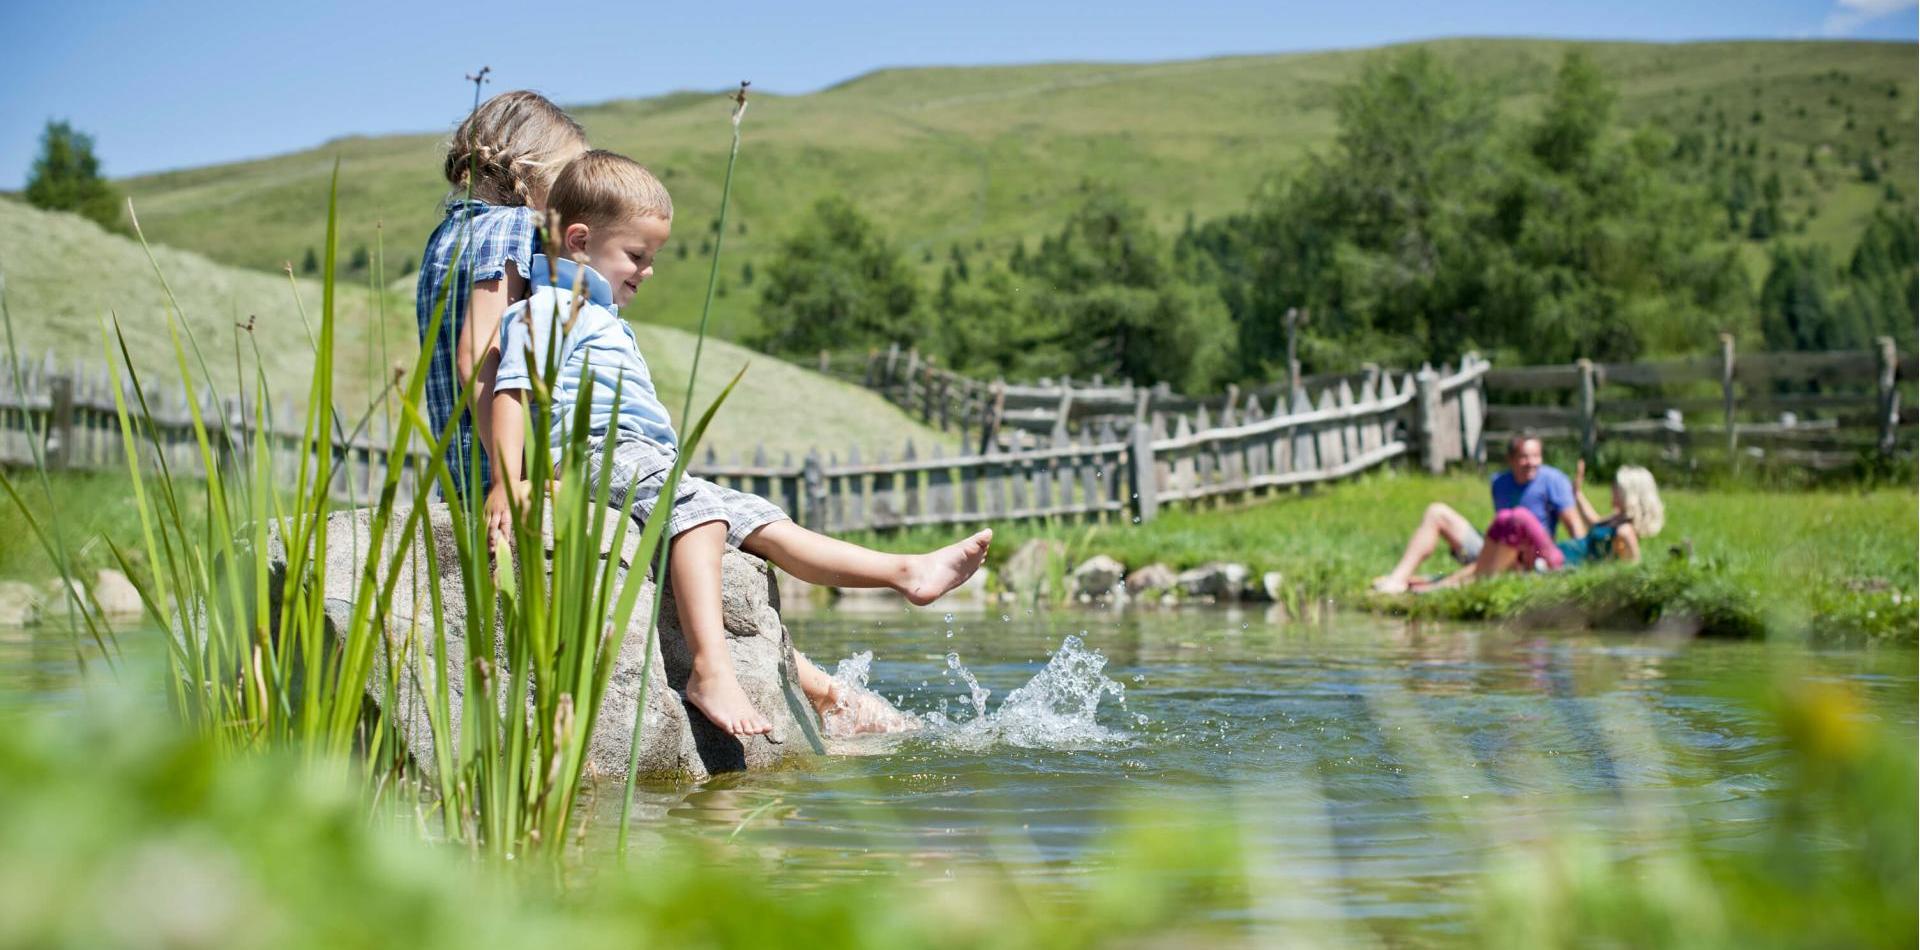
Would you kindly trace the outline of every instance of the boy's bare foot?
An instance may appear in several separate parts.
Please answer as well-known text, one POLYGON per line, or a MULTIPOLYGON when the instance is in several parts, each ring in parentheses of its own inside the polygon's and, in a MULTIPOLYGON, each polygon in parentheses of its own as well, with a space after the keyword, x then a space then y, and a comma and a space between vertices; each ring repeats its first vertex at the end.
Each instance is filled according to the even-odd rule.
POLYGON ((985 529, 961 541, 926 554, 914 557, 908 580, 899 590, 915 606, 924 606, 935 601, 964 582, 980 568, 992 539, 992 529, 985 529))
POLYGON ((878 694, 866 689, 851 689, 834 682, 822 696, 809 696, 821 718, 823 729, 828 735, 841 736, 912 731, 920 727, 918 721, 900 711, 878 694))
POLYGON ((696 661, 685 688, 686 698, 717 727, 737 737, 772 733, 772 723, 756 709, 739 684, 730 666, 723 664, 703 664, 696 661))

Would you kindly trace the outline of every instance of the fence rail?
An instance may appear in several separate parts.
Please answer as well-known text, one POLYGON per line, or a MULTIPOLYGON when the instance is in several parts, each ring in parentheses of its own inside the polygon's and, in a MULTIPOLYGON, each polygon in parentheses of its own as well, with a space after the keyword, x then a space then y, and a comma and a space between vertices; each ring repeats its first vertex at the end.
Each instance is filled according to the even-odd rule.
POLYGON ((1503 398, 1487 405, 1487 439, 1497 441, 1525 429, 1547 438, 1574 440, 1589 458, 1603 440, 1654 442, 1675 458, 1690 457, 1705 448, 1760 455, 1823 468, 1851 464, 1867 452, 1889 456, 1912 448, 1916 414, 1903 395, 1915 381, 1915 356, 1898 354, 1892 338, 1881 338, 1872 350, 1738 354, 1732 337, 1722 336, 1714 353, 1686 359, 1624 364, 1581 361, 1566 365, 1506 367, 1487 372, 1484 387, 1503 398))
MULTIPOLYGON (((1303 388, 1268 405, 1260 389, 1221 400, 1155 402, 1149 389, 1131 390, 1130 413, 1062 414, 1044 435, 1015 425, 982 440, 980 450, 948 457, 937 444, 923 457, 910 441, 898 456, 862 460, 857 450, 772 462, 763 448, 727 464, 711 449, 690 467, 697 475, 771 499, 808 527, 835 532, 1042 518, 1152 519, 1162 505, 1195 503, 1338 479, 1413 453, 1435 472, 1452 462, 1480 460, 1484 410, 1479 387, 1490 366, 1471 355, 1457 372, 1449 367, 1395 377, 1375 371, 1340 379, 1311 400, 1303 388)), ((124 470, 127 464, 113 393, 103 370, 63 368, 49 360, 23 370, 24 387, 14 388, 12 374, 0 381, 0 463, 26 464, 34 458, 32 439, 41 439, 50 468, 124 470)), ((245 465, 257 435, 270 448, 275 477, 290 480, 299 467, 302 438, 286 424, 297 417, 288 406, 265 412, 239 402, 189 404, 181 392, 148 406, 160 447, 138 445, 144 465, 164 460, 173 472, 203 475, 206 469, 192 425, 196 409, 207 426, 219 467, 245 465)), ((333 496, 344 503, 363 501, 378 492, 388 470, 392 428, 380 416, 371 427, 337 419, 333 496)), ((402 496, 410 496, 425 466, 422 452, 400 459, 402 496)))

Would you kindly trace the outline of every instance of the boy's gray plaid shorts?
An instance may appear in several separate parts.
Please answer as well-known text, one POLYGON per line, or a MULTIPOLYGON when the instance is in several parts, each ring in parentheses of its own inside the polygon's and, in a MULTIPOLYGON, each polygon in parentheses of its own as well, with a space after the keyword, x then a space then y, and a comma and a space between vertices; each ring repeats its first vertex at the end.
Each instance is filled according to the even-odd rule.
MULTIPOLYGON (((694 527, 714 520, 727 523, 727 543, 737 550, 751 533, 767 524, 788 519, 788 515, 765 498, 727 488, 683 472, 668 526, 668 538, 675 537, 694 527)), ((675 458, 674 451, 640 438, 624 437, 615 446, 612 462, 612 502, 628 511, 637 523, 644 526, 659 498, 675 458)), ((597 441, 589 450, 589 475, 598 480, 603 448, 597 441)))

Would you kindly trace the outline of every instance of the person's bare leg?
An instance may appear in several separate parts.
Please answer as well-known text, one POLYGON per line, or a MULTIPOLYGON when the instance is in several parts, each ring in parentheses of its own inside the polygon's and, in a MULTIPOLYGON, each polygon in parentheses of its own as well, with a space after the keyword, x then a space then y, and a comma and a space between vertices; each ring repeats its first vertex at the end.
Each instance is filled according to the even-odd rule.
POLYGON ((1474 530, 1472 524, 1448 505, 1437 502, 1429 505, 1419 525, 1411 536, 1400 560, 1391 572, 1376 579, 1373 583, 1374 589, 1386 593, 1396 593, 1406 590, 1414 573, 1427 558, 1432 555, 1442 540, 1457 551, 1466 537, 1474 530))
POLYGON ((669 580, 673 589, 683 632, 694 661, 685 691, 686 697, 717 727, 737 736, 771 733, 773 724, 754 707, 737 680, 727 646, 721 606, 721 560, 726 547, 727 523, 713 520, 683 532, 672 540, 669 555, 669 580))
POLYGON ((746 538, 741 549, 771 562, 801 580, 811 583, 839 587, 890 588, 904 595, 910 602, 922 606, 933 602, 972 576, 982 564, 992 538, 991 530, 983 530, 963 540, 928 553, 916 555, 898 555, 879 552, 810 531, 790 521, 777 521, 758 529, 746 538))
POLYGON ((1517 548, 1502 542, 1489 540, 1483 546, 1480 554, 1476 561, 1461 568, 1440 581, 1427 585, 1422 589, 1429 590, 1456 587, 1474 579, 1490 577, 1509 570, 1520 570, 1517 548))

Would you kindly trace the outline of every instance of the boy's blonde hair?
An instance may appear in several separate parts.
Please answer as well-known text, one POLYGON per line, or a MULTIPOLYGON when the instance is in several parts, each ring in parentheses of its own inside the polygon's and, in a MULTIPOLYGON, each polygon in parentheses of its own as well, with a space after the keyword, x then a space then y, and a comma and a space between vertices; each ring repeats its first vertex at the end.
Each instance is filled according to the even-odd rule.
POLYGON ((1614 483, 1619 492, 1623 513, 1641 537, 1650 538, 1658 535, 1664 524, 1664 506, 1650 470, 1637 466, 1625 465, 1616 472, 1614 483))
POLYGON ((549 188, 563 165, 588 148, 585 134, 579 124, 545 97, 532 91, 518 90, 499 94, 479 106, 456 130, 447 150, 444 173, 457 199, 471 190, 472 197, 497 206, 526 206, 549 188))
POLYGON ((671 221, 673 214, 671 197, 662 183, 638 162, 613 152, 596 149, 583 153, 563 169, 548 194, 547 210, 563 227, 582 222, 591 228, 602 227, 641 217, 653 217, 671 221))

